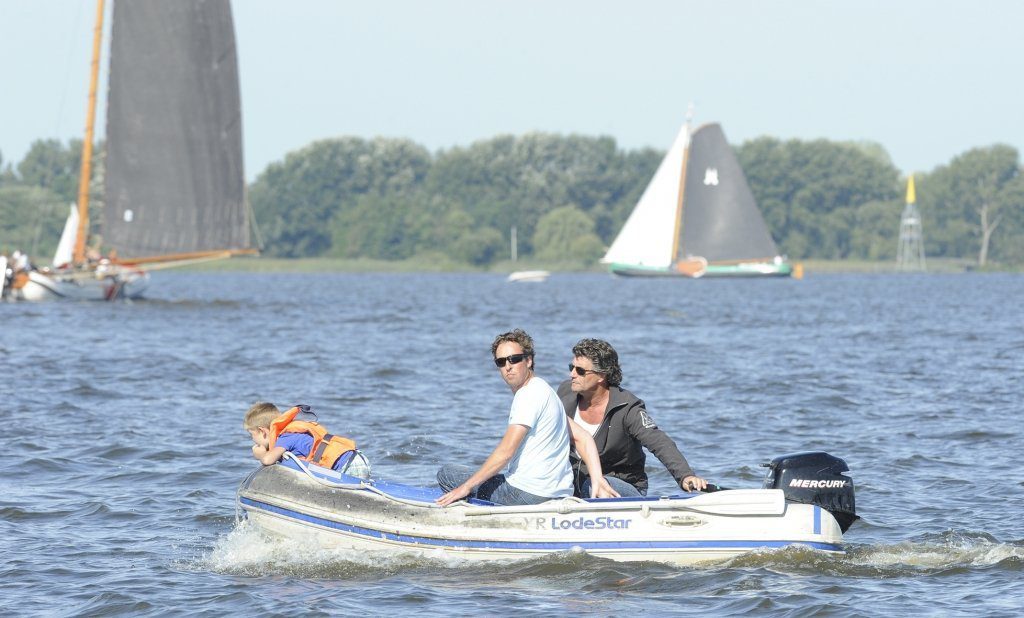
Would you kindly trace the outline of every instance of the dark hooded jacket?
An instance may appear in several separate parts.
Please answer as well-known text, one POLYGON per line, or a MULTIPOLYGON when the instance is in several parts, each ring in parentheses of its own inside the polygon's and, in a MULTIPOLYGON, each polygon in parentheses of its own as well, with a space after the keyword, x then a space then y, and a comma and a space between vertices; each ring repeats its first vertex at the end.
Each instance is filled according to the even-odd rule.
MULTIPOLYGON (((644 402, 627 390, 615 386, 610 388, 608 407, 600 426, 594 436, 604 475, 616 477, 631 484, 645 496, 648 488, 648 479, 645 469, 646 457, 642 447, 647 448, 663 463, 680 486, 685 478, 695 474, 680 451, 671 438, 658 428, 646 410, 644 402)), ((571 380, 567 380, 559 386, 558 394, 569 417, 575 417, 578 395, 571 390, 571 380)), ((580 495, 580 486, 589 476, 585 465, 574 450, 570 455, 576 483, 576 494, 580 495)))

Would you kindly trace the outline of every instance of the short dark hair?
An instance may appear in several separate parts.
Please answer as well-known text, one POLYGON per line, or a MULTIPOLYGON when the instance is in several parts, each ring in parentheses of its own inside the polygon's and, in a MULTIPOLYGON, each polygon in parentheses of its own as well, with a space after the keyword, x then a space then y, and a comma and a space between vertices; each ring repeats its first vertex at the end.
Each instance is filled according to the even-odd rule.
POLYGON ((585 338, 576 343, 572 349, 574 357, 583 357, 588 359, 594 364, 594 370, 604 375, 609 386, 617 386, 621 383, 622 375, 617 353, 610 343, 599 339, 585 338))
POLYGON ((523 350, 523 353, 533 360, 534 354, 533 338, 523 330, 518 328, 511 331, 500 334, 494 339, 491 348, 492 357, 496 354, 496 350, 502 343, 509 342, 513 342, 519 344, 523 350))

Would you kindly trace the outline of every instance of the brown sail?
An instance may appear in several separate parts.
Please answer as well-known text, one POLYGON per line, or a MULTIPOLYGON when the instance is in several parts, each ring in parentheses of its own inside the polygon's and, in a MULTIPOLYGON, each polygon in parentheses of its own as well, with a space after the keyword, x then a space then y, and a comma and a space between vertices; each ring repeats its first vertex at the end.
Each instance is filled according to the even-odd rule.
POLYGON ((678 259, 685 259, 689 256, 700 256, 712 264, 755 260, 772 261, 779 253, 748 184, 743 171, 719 124, 703 125, 691 134, 687 164, 678 259))
POLYGON ((250 248, 249 210, 246 204, 242 152, 242 129, 236 48, 229 0, 135 0, 115 2, 113 14, 107 130, 104 224, 104 243, 115 250, 121 262, 139 258, 250 248))

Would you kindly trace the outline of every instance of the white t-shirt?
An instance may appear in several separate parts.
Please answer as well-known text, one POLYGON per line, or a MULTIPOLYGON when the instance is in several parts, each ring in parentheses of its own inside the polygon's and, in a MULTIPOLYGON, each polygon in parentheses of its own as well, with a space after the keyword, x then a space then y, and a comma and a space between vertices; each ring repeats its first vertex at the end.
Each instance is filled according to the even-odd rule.
POLYGON ((508 465, 507 482, 517 488, 535 495, 549 497, 571 496, 573 492, 573 480, 569 457, 569 445, 570 439, 568 421, 562 404, 556 393, 546 381, 534 375, 514 396, 508 423, 528 426, 529 430, 508 465))
POLYGON ((577 406, 574 416, 573 420, 591 435, 591 436, 595 436, 597 432, 601 425, 601 423, 593 424, 587 422, 582 419, 579 410, 577 406))

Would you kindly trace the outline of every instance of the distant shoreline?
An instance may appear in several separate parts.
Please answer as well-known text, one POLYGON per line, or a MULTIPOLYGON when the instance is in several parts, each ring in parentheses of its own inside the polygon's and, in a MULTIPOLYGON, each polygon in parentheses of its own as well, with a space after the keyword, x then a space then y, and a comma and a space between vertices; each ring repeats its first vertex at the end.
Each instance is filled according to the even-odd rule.
MULTIPOLYGON (((184 267, 174 270, 196 272, 305 273, 363 273, 470 272, 504 274, 519 270, 548 270, 552 272, 581 272, 604 273, 606 269, 599 265, 588 267, 569 264, 546 264, 535 262, 518 262, 504 261, 486 268, 479 268, 447 261, 418 258, 391 261, 369 259, 240 257, 184 267)), ((894 261, 840 260, 802 260, 805 276, 818 274, 859 273, 890 274, 897 272, 894 261)), ((1022 272, 1021 266, 1011 267, 991 266, 985 269, 977 269, 971 260, 951 258, 935 258, 927 261, 929 273, 998 272, 1022 272)))

